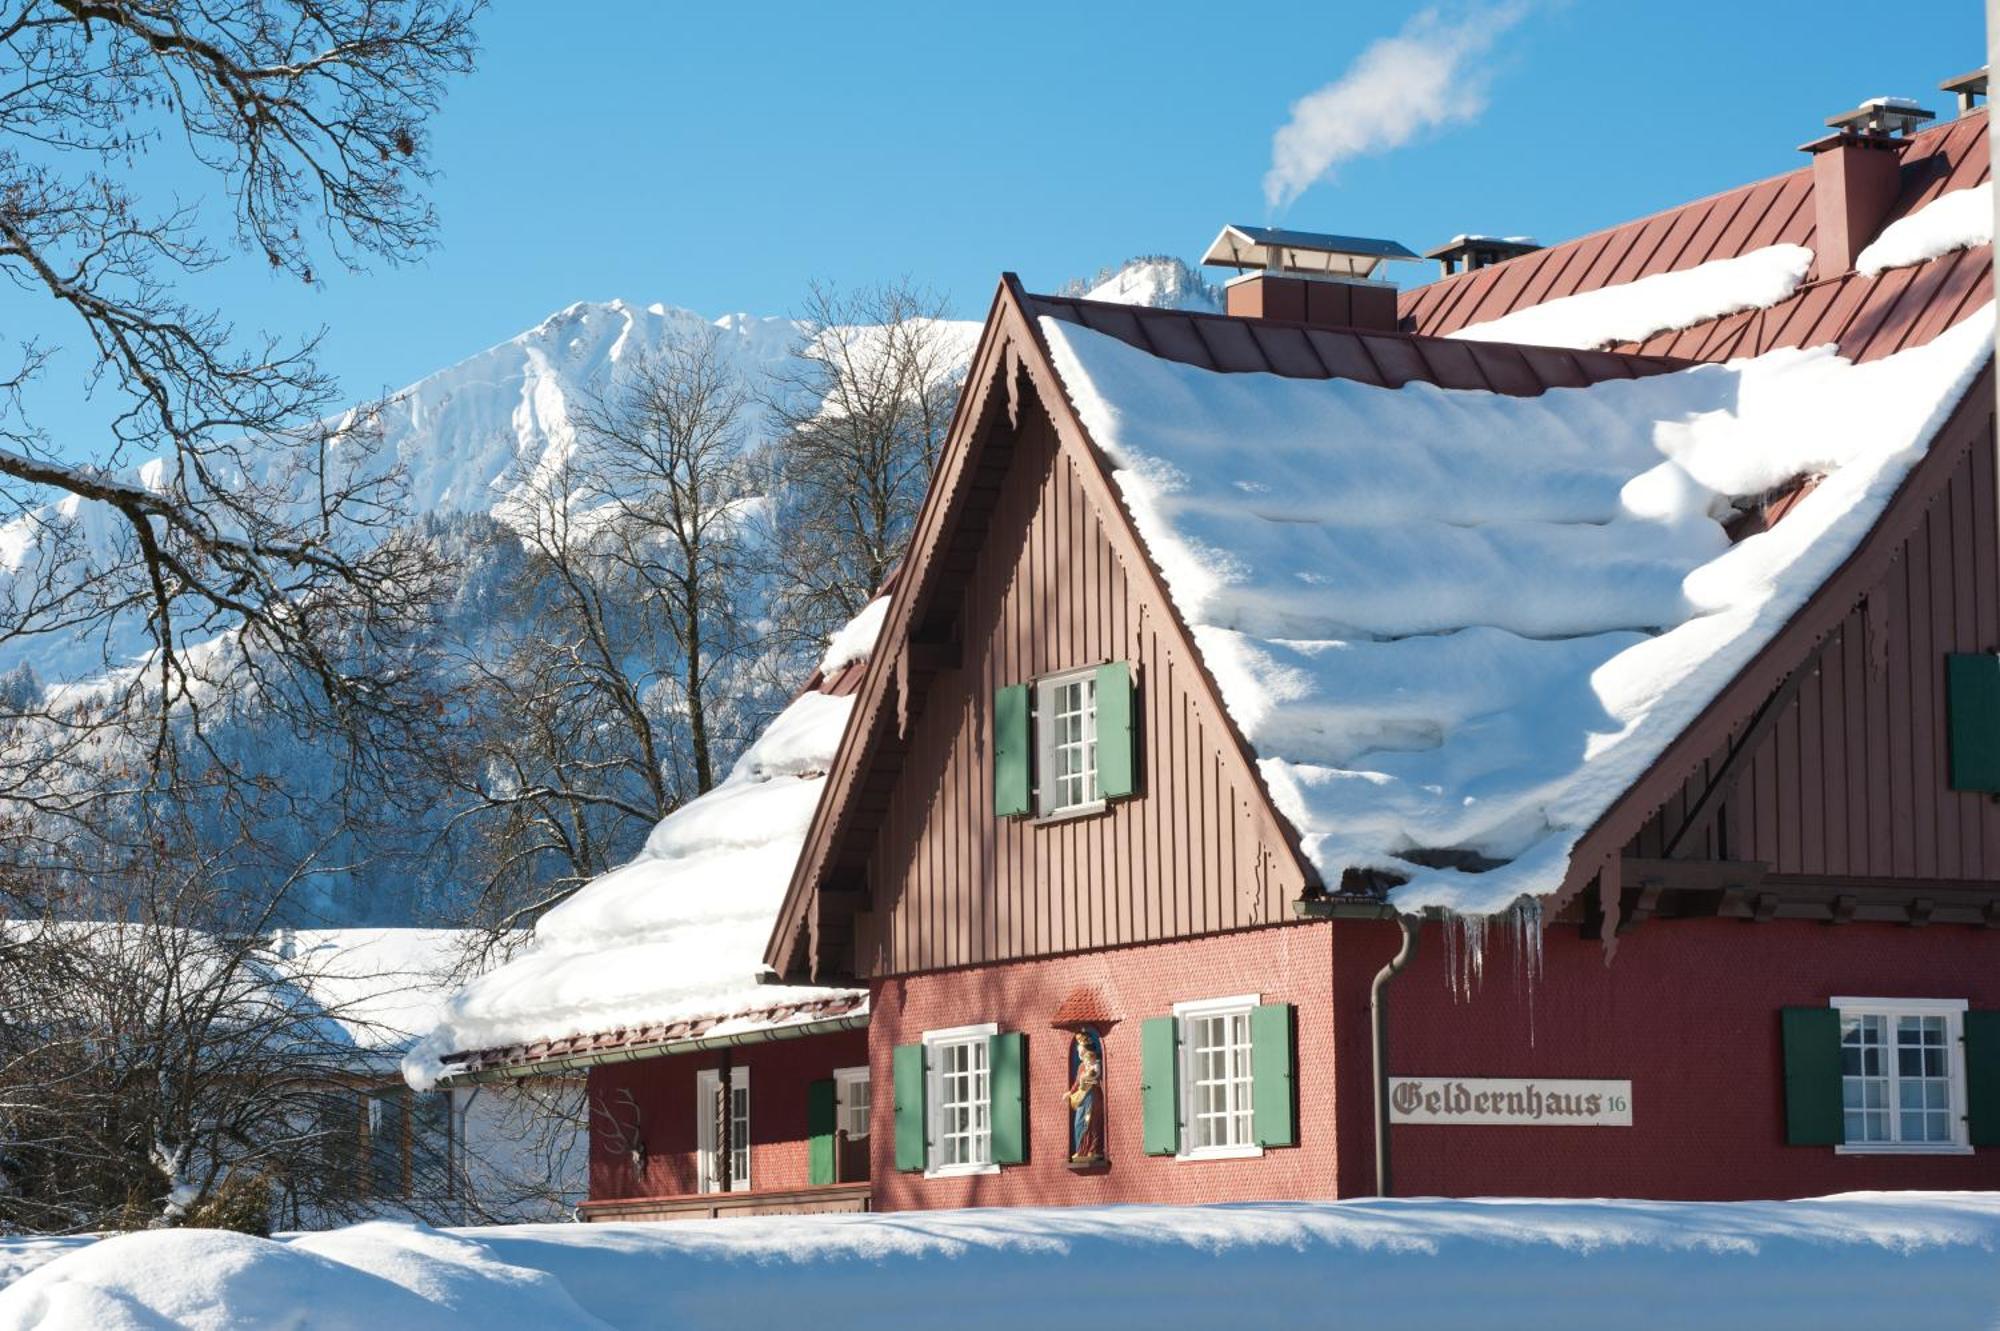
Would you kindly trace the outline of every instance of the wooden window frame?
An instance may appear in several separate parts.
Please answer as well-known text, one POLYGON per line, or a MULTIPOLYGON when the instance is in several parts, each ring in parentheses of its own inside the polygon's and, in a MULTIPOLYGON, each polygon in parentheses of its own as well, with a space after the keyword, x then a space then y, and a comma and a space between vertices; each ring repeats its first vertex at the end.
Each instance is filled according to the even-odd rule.
POLYGON ((1259 994, 1185 1001, 1174 1005, 1179 1062, 1180 1124, 1178 1159, 1190 1161, 1258 1158, 1266 1149, 1256 1141, 1254 1106, 1255 1069, 1251 1031, 1251 1013, 1262 1002, 1259 994), (1194 1037, 1199 1022, 1216 1018, 1241 1020, 1240 1048, 1245 1070, 1240 1079, 1230 1074, 1223 1079, 1232 1101, 1227 1112, 1233 1136, 1235 1123, 1241 1122, 1244 1140, 1218 1145, 1198 1145, 1196 1104, 1199 1087, 1197 1071, 1200 1052, 1194 1037), (1240 1084, 1240 1104, 1235 1088, 1240 1084))
MULTIPOLYGON (((1968 1000, 1858 997, 1835 997, 1827 1004, 1840 1016, 1843 1044, 1848 1019, 1871 1016, 1887 1019, 1885 1054, 1885 1108, 1891 1128, 1891 1141, 1844 1142, 1834 1148, 1838 1155, 1960 1155, 1973 1153, 1969 1135, 1968 1089, 1963 1018, 1969 1006, 1968 1000), (1940 1017, 1944 1020, 1948 1095, 1946 1111, 1953 1135, 1945 1142, 1912 1142, 1900 1140, 1902 1115, 1895 1021, 1902 1017, 1940 1017)), ((1843 1105, 1847 1077, 1842 1077, 1843 1105)))
POLYGON ((1036 821, 1056 821, 1103 812, 1107 806, 1099 785, 1097 750, 1097 665, 1040 676, 1034 680, 1031 694, 1034 767, 1031 782, 1036 821), (1055 777, 1057 752, 1068 745, 1056 742, 1055 725, 1058 715, 1081 715, 1084 719, 1085 738, 1076 742, 1090 754, 1085 783, 1092 798, 1069 804, 1056 803, 1059 778, 1055 777), (1079 713, 1058 712, 1057 691, 1073 685, 1083 686, 1088 692, 1088 705, 1079 713))
POLYGON ((997 1023, 985 1023, 924 1032, 921 1039, 925 1054, 926 1135, 925 1178, 998 1174, 1000 1167, 993 1159, 991 1041, 999 1033, 997 1023), (982 1146, 973 1160, 945 1164, 942 1159, 945 1133, 944 1058, 947 1052, 961 1048, 974 1051, 977 1065, 966 1074, 973 1092, 968 1101, 979 1126, 966 1135, 969 1142, 982 1146))
MULTIPOLYGON (((716 1144, 714 1099, 720 1087, 720 1068, 708 1068, 697 1071, 696 1099, 697 1155, 697 1191, 703 1195, 720 1193, 714 1185, 716 1144)), ((750 1131, 754 1110, 748 1066, 734 1066, 731 1070, 732 1101, 736 1092, 741 1091, 743 1098, 740 1132, 732 1103, 732 1150, 741 1149, 743 1167, 739 1175, 732 1169, 730 1193, 751 1191, 753 1164, 750 1131)))
POLYGON ((835 1069, 832 1076, 835 1086, 835 1124, 837 1132, 844 1132, 848 1141, 866 1140, 871 1134, 870 1121, 873 1100, 870 1067, 862 1066, 835 1069), (856 1082, 869 1090, 869 1102, 860 1118, 858 1132, 851 1112, 853 1108, 850 1089, 856 1082))

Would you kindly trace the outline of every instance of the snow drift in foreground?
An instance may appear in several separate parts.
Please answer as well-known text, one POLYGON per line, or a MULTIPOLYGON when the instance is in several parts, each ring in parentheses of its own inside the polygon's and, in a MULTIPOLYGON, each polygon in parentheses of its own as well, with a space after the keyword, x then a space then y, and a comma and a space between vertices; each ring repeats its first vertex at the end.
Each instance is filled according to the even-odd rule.
POLYGON ((1814 252, 1799 245, 1775 245, 1729 258, 1547 301, 1450 333, 1450 337, 1586 349, 1643 341, 1658 333, 1677 330, 1747 309, 1766 308, 1790 297, 1808 274, 1814 252))
POLYGON ((1921 1326, 1928 1331, 1990 1331, 2000 1313, 2000 1194, 1859 1194, 1791 1203, 1412 1201, 1004 1210, 737 1219, 657 1225, 526 1226, 446 1231, 383 1223, 279 1241, 206 1231, 153 1231, 107 1240, 48 1263, 0 1293, 0 1331, 210 1331, 254 1327, 371 1331, 395 1327, 588 1331, 915 1328, 1013 1331, 1030 1324, 1172 1328, 1533 1327, 1540 1331, 1708 1327, 1792 1331, 1921 1326))
MULTIPOLYGON (((634 860, 599 877, 541 918, 528 947, 505 964, 472 980, 448 1001, 439 1022, 404 1059, 405 1076, 420 1090, 435 1084, 448 1054, 697 1018, 729 1017, 764 1008, 856 995, 852 990, 764 983, 762 956, 855 698, 808 691, 774 720, 715 788, 660 821, 634 860)), ((835 635, 826 659, 842 664, 867 657, 882 627, 888 598, 878 598, 835 635)), ((738 1023, 715 1026, 713 1036, 768 1022, 738 1023)))
POLYGON ((1919 210, 1892 223, 1856 258, 1856 270, 1870 277, 1886 270, 1924 262, 1974 245, 1989 244, 1993 238, 1993 188, 1990 182, 1973 187, 1950 191, 1919 210))
POLYGON ((1329 883, 1351 865, 1409 874, 1395 904, 1487 916, 1560 886, 1575 842, 1856 548, 1991 351, 1991 305, 1925 346, 1857 367, 1828 346, 1522 398, 1411 383, 1399 389, 1260 374, 1220 374, 1151 356, 1111 337, 1053 319, 1040 321, 1063 382, 1113 475, 1277 802, 1329 883), (1826 477, 1772 529, 1731 545, 1722 525, 1733 505, 1805 474, 1826 477))

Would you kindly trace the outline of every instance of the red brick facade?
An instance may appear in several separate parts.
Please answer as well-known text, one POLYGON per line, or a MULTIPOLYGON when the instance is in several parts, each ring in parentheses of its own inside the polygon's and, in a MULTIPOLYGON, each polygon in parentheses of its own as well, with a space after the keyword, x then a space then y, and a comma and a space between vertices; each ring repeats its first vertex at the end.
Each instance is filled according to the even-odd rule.
POLYGON ((1326 924, 1300 924, 1205 938, 893 978, 873 984, 869 1045, 874 1093, 871 1132, 875 1208, 883 1210, 1124 1202, 1186 1203, 1330 1196, 1335 1187, 1332 933, 1326 924), (1248 1159, 1194 1161, 1147 1156, 1141 1147, 1140 1021, 1169 1013, 1177 1001, 1249 994, 1296 1006, 1299 1145, 1248 1159), (895 1045, 919 1042, 925 1030, 988 1022, 1027 1035, 1027 1163, 971 1177, 929 1178, 895 1169, 891 1058, 895 1045), (1061 1097, 1067 1086, 1067 1035, 1049 1023, 1073 989, 1093 985, 1118 1021, 1104 1030, 1108 1169, 1077 1174, 1067 1168, 1068 1124, 1061 1097))

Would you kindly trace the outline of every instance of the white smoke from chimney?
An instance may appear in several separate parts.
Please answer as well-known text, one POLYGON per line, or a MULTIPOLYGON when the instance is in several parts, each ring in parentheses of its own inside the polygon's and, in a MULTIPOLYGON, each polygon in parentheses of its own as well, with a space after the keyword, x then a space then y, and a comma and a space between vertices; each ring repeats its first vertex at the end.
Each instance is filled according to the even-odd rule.
POLYGON ((1368 45, 1340 78, 1303 97, 1292 106, 1292 119, 1272 137, 1272 164, 1263 181, 1268 205, 1274 209, 1286 207, 1311 185, 1328 177, 1339 163, 1354 157, 1393 150, 1424 131, 1475 120, 1486 110, 1490 72, 1481 59, 1497 39, 1523 17, 1528 6, 1521 0, 1473 7, 1448 19, 1435 7, 1416 14, 1399 33, 1368 45))

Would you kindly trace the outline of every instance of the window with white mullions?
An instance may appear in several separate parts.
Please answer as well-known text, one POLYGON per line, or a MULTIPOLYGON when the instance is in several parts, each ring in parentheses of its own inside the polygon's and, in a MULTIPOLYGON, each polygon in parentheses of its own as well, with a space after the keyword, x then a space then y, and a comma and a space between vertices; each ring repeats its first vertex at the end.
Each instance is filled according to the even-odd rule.
POLYGON ((1182 1155, 1192 1157, 1233 1155, 1259 1152, 1253 1128, 1253 1074, 1251 1012, 1258 1000, 1253 996, 1176 1005, 1182 1058, 1183 1113, 1182 1155))
POLYGON ((1096 678, 1095 670, 1048 677, 1038 681, 1036 702, 1040 740, 1039 813, 1045 816, 1095 808, 1102 804, 1098 776, 1096 678))
POLYGON ((928 1172, 934 1174, 989 1172, 994 1169, 991 1125, 990 1044, 997 1027, 984 1025, 924 1034, 923 1038, 928 1066, 929 1123, 928 1172))
POLYGON ((1872 1000, 1836 999, 1832 1005, 1840 1012, 1844 1151, 1953 1151, 1966 1149, 1964 1071, 1961 1032, 1964 1003, 1953 1000, 1872 1000))

